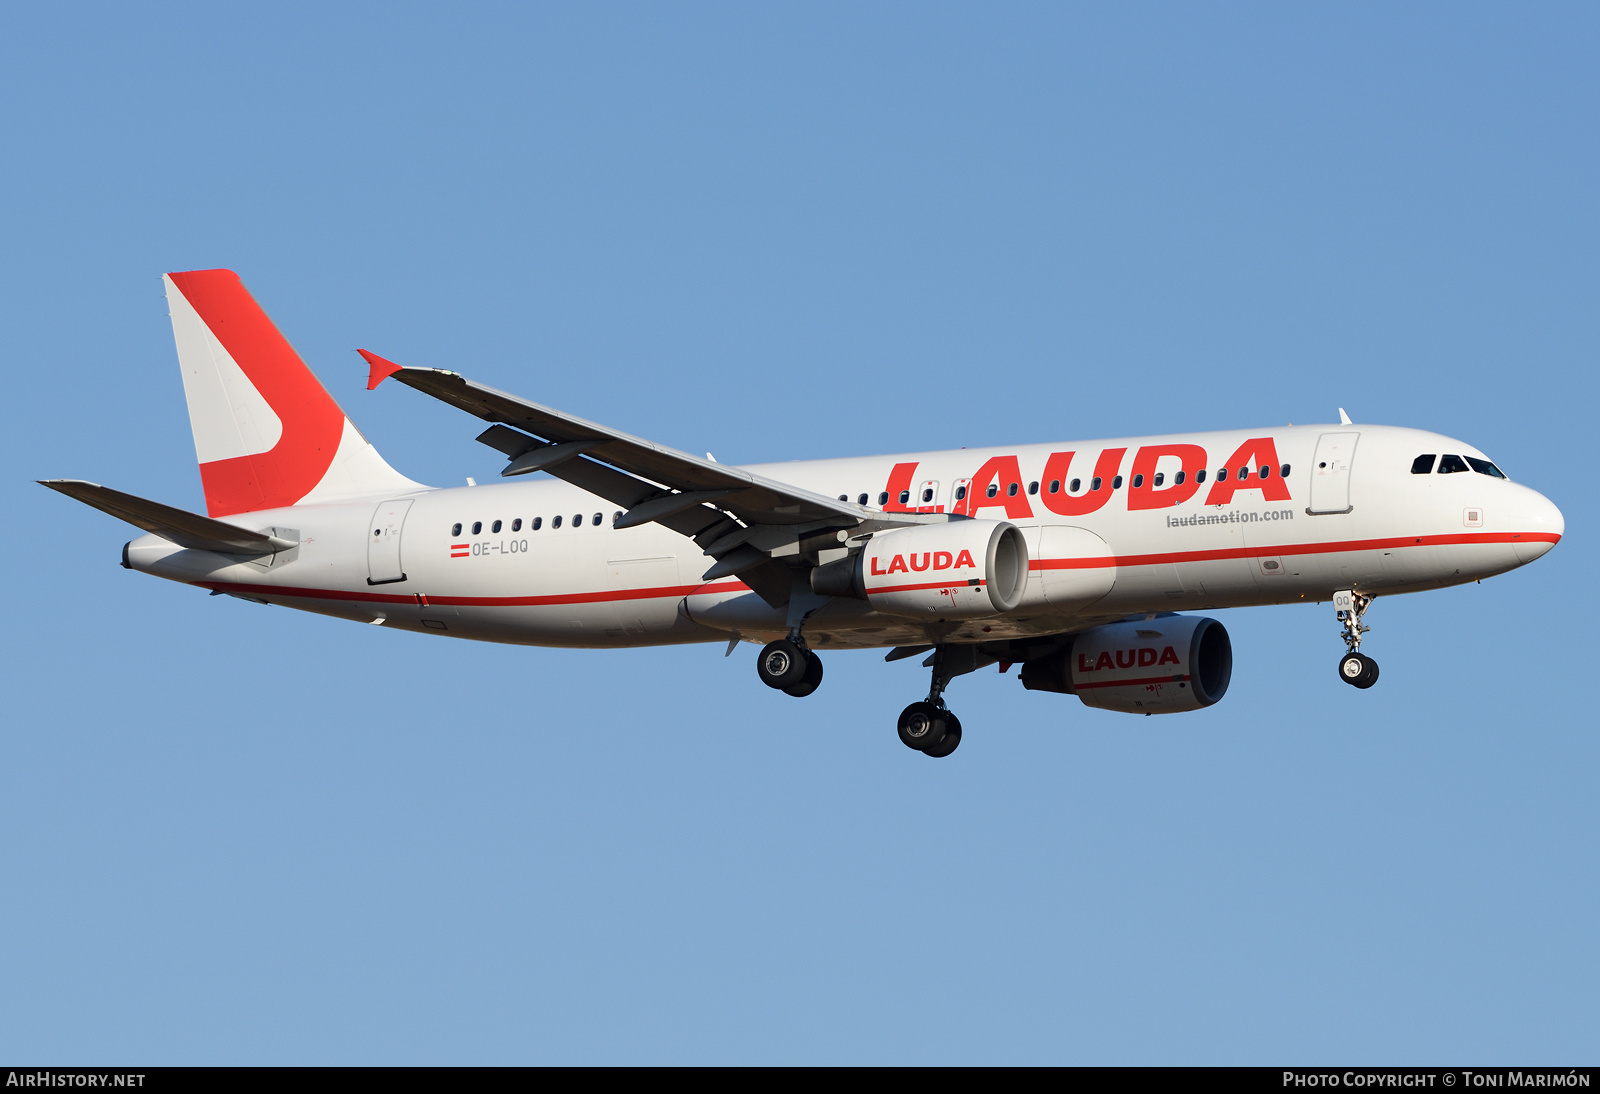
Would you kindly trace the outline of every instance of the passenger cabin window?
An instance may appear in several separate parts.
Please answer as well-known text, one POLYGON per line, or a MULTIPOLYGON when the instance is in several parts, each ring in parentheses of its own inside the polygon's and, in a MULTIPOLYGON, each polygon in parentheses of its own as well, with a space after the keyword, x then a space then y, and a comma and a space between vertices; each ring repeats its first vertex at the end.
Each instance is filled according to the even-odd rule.
POLYGON ((1469 468, 1459 455, 1447 454, 1442 456, 1436 473, 1445 474, 1469 472, 1469 468))
POLYGON ((1261 479, 1266 479, 1270 477, 1271 469, 1270 465, 1263 465, 1259 467, 1258 477, 1261 479))
POLYGON ((553 517, 552 522, 552 529, 559 529, 562 524, 562 516, 558 515, 553 517))
POLYGON ((1095 477, 1091 480, 1091 484, 1090 488, 1091 492, 1098 491, 1101 489, 1102 483, 1102 479, 1099 477, 1095 477))
POLYGON ((1283 464, 1280 470, 1280 477, 1287 479, 1290 475, 1291 465, 1287 464, 1283 464))
POLYGON ((1049 485, 1049 493, 1054 494, 1059 493, 1061 485, 1061 480, 1052 480, 1049 485))
POLYGON ((511 530, 514 532, 520 531, 523 523, 521 518, 516 518, 512 521, 511 530))
POLYGON ((1415 475, 1424 475, 1432 473, 1435 459, 1437 454, 1423 454, 1415 458, 1411 467, 1411 473, 1415 475))
POLYGON ((1018 494, 1019 488, 1019 484, 1014 482, 1008 485, 1007 492, 1007 497, 1014 497, 1018 494))
POLYGON ((1505 479, 1506 477, 1495 464, 1489 461, 1468 456, 1466 460, 1475 472, 1498 478, 1505 479))
POLYGON ((986 488, 986 497, 993 498, 998 495, 998 484, 992 483, 986 488))
POLYGON ((477 535, 481 533, 482 529, 482 522, 474 522, 472 526, 472 534, 477 535))
POLYGON ((1144 476, 1141 474, 1133 476, 1132 486, 1137 489, 1143 487, 1144 476))
POLYGON ((536 531, 540 530, 542 526, 542 517, 536 517, 531 520, 530 526, 531 530, 536 531))
POLYGON ((886 492, 880 492, 878 499, 878 504, 882 506, 887 504, 889 499, 889 494, 886 492))
POLYGON ((451 534, 453 538, 460 535, 463 527, 461 523, 456 523, 452 525, 451 534))
POLYGON ((1124 478, 1120 475, 1116 475, 1112 481, 1112 489, 1120 489, 1124 478))
POLYGON ((1160 487, 1163 485, 1164 477, 1164 473, 1157 472, 1153 475, 1152 484, 1155 487, 1160 487))
POLYGON ((867 505, 869 496, 865 493, 861 493, 858 497, 857 504, 863 506, 867 505))
POLYGON ((845 503, 848 499, 847 495, 842 494, 838 496, 838 500, 845 503))
POLYGON ((1081 488, 1081 479, 1076 478, 1070 481, 1069 492, 1074 494, 1079 492, 1081 488))
POLYGON ((623 514, 623 511, 616 511, 613 515, 613 526, 620 520, 623 514))
POLYGON ((603 521, 603 514, 599 513, 594 513, 592 519, 593 525, 597 527, 601 525, 603 521))
POLYGON ((1202 484, 1206 481, 1207 473, 1207 469, 1198 469, 1195 480, 1197 484, 1202 484))
MULTIPOLYGON (((1174 480, 1174 485, 1183 485, 1186 480, 1186 472, 1181 470, 1175 473, 1174 480)), ((1160 477, 1158 474, 1157 479, 1157 485, 1160 485, 1160 477)))
POLYGON ((1228 469, 1225 467, 1218 470, 1217 478, 1218 482, 1227 481, 1228 475, 1228 469))
POLYGON ((899 494, 899 504, 904 505, 909 502, 910 493, 909 490, 902 490, 899 494))
POLYGON ((491 533, 499 533, 502 528, 502 521, 496 519, 491 526, 491 533))
POLYGON ((581 527, 583 523, 583 515, 581 514, 575 514, 573 518, 573 527, 581 527))

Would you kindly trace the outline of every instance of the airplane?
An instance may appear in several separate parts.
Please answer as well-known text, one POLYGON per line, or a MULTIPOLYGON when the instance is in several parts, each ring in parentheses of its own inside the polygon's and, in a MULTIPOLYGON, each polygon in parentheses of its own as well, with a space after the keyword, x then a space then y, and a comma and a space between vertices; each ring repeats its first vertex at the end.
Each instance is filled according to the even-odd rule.
POLYGON ((618 648, 684 643, 762 643, 756 667, 763 684, 797 698, 815 693, 824 675, 819 651, 890 647, 886 661, 925 654, 931 688, 899 716, 899 740, 931 758, 954 753, 963 728, 943 697, 953 678, 997 664, 1031 690, 1074 695, 1087 706, 1144 715, 1202 709, 1223 699, 1232 677, 1232 644, 1221 622, 1193 611, 1331 600, 1344 646, 1337 673, 1358 690, 1377 682, 1378 663, 1360 649, 1374 598, 1484 580, 1545 555, 1565 533, 1560 510, 1467 443, 1425 430, 1351 423, 1266 428, 738 466, 669 448, 491 388, 448 370, 399 365, 362 348, 370 391, 388 378, 490 423, 477 439, 506 458, 502 484, 429 488, 395 471, 357 429, 231 270, 196 270, 163 277, 206 503, 204 516, 77 479, 41 483, 146 531, 122 548, 123 567, 235 597, 428 635, 539 646, 618 648))

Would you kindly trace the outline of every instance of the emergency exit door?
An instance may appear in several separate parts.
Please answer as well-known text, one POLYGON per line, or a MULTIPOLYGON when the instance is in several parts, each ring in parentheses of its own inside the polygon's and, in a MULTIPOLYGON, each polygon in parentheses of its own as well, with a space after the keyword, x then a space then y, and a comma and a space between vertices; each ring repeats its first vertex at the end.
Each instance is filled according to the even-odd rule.
POLYGON ((369 570, 368 585, 376 585, 406 581, 406 576, 402 568, 401 549, 402 528, 407 513, 413 502, 409 498, 384 502, 377 507, 368 528, 367 538, 369 570))
POLYGON ((1350 491, 1350 475, 1354 452, 1359 436, 1357 432, 1326 433, 1319 437, 1313 461, 1308 512, 1314 514, 1337 514, 1351 512, 1350 491))

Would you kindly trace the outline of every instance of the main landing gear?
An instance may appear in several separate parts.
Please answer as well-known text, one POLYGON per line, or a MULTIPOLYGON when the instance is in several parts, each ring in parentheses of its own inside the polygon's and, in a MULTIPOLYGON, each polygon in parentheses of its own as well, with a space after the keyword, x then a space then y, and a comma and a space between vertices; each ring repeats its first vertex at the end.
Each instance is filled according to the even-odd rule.
POLYGON ((1340 658, 1338 669, 1340 679, 1356 688, 1367 689, 1377 682, 1380 668, 1375 660, 1359 652, 1362 636, 1371 629, 1362 622, 1365 613, 1374 598, 1349 590, 1334 593, 1335 614, 1342 625, 1341 636, 1347 647, 1346 653, 1340 658))
POLYGON ((823 678, 822 660, 806 646, 802 631, 806 619, 820 607, 827 603, 828 598, 812 591, 807 580, 796 577, 789 601, 787 619, 788 637, 767 643, 757 658, 757 674, 765 685, 795 697, 806 697, 816 691, 823 678))
POLYGON ((757 659, 758 676, 765 685, 795 697, 804 697, 813 693, 823 680, 823 669, 821 658, 796 639, 780 639, 765 645, 757 659))
POLYGON ((960 721, 945 705, 942 694, 953 678, 995 662, 996 658, 980 653, 974 646, 937 646, 925 664, 934 670, 927 700, 912 703, 900 715, 897 728, 900 739, 906 746, 935 758, 947 757, 959 747, 963 735, 960 721))
MULTIPOLYGON (((936 646, 924 665, 933 669, 928 699, 910 704, 901 714, 897 727, 900 740, 908 747, 935 758, 949 756, 959 747, 962 737, 961 721, 945 706, 942 696, 952 678, 996 663, 997 657, 982 653, 974 646, 942 646, 936 646)), ((816 690, 823 677, 822 660, 807 647, 798 632, 788 637, 768 643, 757 657, 757 671, 762 683, 795 697, 806 697, 816 690)), ((890 660, 927 650, 926 646, 890 653, 890 660)))

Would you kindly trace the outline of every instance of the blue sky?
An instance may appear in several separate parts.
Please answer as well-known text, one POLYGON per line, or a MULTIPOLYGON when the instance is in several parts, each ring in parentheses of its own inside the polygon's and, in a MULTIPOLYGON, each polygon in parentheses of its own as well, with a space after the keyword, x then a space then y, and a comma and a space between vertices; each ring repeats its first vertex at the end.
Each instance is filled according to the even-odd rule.
POLYGON ((1594 503, 1600 14, 1590 5, 475 5, 274 5, 262 10, 198 5, 11 5, 0 16, 0 345, 5 359, 3 560, 17 581, 0 661, 9 712, 0 744, 0 1058, 44 1062, 1574 1063, 1600 1048, 1594 503), (235 268, 366 433, 402 472, 442 486, 499 470, 472 419, 392 384, 368 395, 356 346, 472 377, 663 442, 738 462, 1335 420, 1415 425, 1467 439, 1564 509, 1568 538, 1539 564, 1479 585, 1377 602, 1368 646, 1384 675, 1369 693, 1337 683, 1338 630, 1327 605, 1226 612, 1237 664, 1226 701, 1191 715, 1130 719, 981 673, 951 687, 967 738, 951 761, 926 761, 894 739, 895 714, 927 687, 917 663, 835 653, 820 692, 801 703, 762 688, 745 650, 550 651, 453 643, 213 598, 118 568, 126 527, 31 483, 78 476, 196 510, 203 506, 159 274, 214 265, 235 268))

